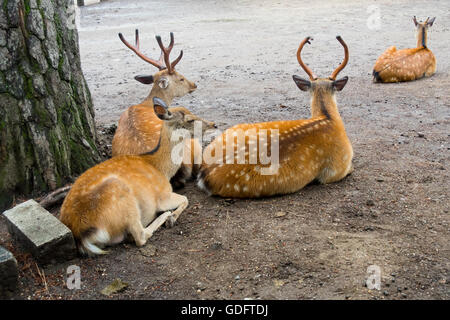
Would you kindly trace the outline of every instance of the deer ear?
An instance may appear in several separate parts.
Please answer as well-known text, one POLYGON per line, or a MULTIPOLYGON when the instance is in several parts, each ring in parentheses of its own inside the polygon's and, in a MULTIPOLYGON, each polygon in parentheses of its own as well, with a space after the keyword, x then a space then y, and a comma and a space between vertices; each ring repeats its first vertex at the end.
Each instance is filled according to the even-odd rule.
POLYGON ((147 84, 152 84, 154 81, 154 79, 152 75, 137 75, 136 77, 135 75, 135 80, 139 81, 140 83, 147 84))
POLYGON ((302 78, 296 75, 293 75, 293 79, 299 89, 303 91, 308 91, 311 87, 311 82, 308 80, 302 78))
POLYGON ((429 21, 427 23, 428 26, 432 26, 434 22, 436 17, 434 17, 429 21))
POLYGON ((336 89, 334 90, 340 91, 344 88, 348 80, 348 78, 347 76, 340 79, 333 81, 333 87, 336 89))
POLYGON ((172 115, 168 109, 166 104, 162 99, 155 97, 153 99, 153 105, 155 114, 157 115, 159 119, 164 120, 170 120, 172 117, 172 115))
POLYGON ((166 89, 168 87, 169 83, 169 79, 165 78, 167 77, 162 77, 158 80, 158 84, 161 89, 166 89))

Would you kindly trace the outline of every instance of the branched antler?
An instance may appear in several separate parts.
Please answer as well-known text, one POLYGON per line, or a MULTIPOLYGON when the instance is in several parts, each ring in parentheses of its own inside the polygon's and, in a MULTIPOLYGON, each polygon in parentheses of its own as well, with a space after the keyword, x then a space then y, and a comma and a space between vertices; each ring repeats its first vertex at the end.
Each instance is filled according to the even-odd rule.
POLYGON ((171 64, 169 57, 174 44, 174 37, 171 31, 170 36, 171 40, 168 48, 164 47, 160 36, 156 36, 156 39, 161 50, 161 55, 158 61, 150 58, 143 54, 140 50, 139 32, 136 28, 135 35, 135 46, 131 45, 128 41, 127 42, 122 34, 123 33, 119 33, 119 37, 124 44, 130 49, 137 54, 140 58, 156 67, 160 70, 168 69, 169 74, 173 74, 175 66, 181 59, 183 55, 183 50, 180 54, 171 64))
POLYGON ((170 34, 170 42, 169 47, 165 48, 163 44, 160 36, 156 36, 156 39, 160 47, 164 57, 165 64, 168 70, 169 74, 173 74, 175 66, 181 59, 183 55, 183 51, 181 50, 180 54, 177 59, 175 59, 171 64, 169 57, 174 44, 174 37, 172 31, 170 34))
POLYGON ((156 67, 160 70, 162 70, 166 68, 164 65, 163 58, 163 54, 161 54, 161 56, 159 60, 158 61, 150 58, 145 55, 140 51, 139 44, 139 33, 138 29, 136 29, 135 34, 135 46, 131 45, 128 41, 127 42, 122 34, 123 33, 119 33, 119 37, 124 44, 130 49, 138 56, 145 61, 151 64, 156 67))

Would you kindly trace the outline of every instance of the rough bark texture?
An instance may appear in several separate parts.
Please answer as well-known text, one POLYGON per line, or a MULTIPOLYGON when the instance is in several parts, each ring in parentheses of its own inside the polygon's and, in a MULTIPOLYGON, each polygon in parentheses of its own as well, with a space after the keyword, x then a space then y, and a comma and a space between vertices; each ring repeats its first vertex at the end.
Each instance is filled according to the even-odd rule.
POLYGON ((16 194, 28 195, 54 189, 64 184, 100 160, 96 146, 96 130, 94 120, 94 113, 90 93, 82 73, 79 55, 78 36, 75 26, 73 0, 0 0, 0 188, 0 210, 9 206, 16 194))

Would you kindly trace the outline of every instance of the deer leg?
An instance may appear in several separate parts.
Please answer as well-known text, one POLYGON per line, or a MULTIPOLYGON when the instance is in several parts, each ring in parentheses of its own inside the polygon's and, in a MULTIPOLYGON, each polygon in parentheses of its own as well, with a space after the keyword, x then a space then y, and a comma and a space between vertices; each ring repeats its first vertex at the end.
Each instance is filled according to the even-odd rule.
POLYGON ((131 225, 129 226, 128 231, 131 235, 135 241, 136 245, 139 247, 143 246, 146 242, 148 238, 146 238, 145 234, 145 230, 142 225, 141 221, 139 219, 135 219, 131 225))
POLYGON ((145 233, 146 241, 152 236, 154 232, 162 226, 168 219, 172 217, 172 212, 168 211, 167 211, 160 215, 154 220, 152 222, 144 231, 145 233))
POLYGON ((188 206, 188 200, 185 196, 177 194, 172 192, 168 197, 162 200, 159 204, 159 208, 161 211, 174 210, 171 215, 167 220, 166 225, 168 227, 173 227, 173 226, 183 210, 188 206))

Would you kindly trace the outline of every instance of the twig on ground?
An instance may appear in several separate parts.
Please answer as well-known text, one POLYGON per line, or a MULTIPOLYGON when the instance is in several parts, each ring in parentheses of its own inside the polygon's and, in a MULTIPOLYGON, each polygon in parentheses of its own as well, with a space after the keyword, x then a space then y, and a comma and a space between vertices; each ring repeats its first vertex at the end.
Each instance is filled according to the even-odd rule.
POLYGON ((39 204, 43 207, 47 209, 63 201, 67 194, 70 190, 72 186, 73 185, 68 185, 61 188, 57 189, 44 197, 43 199, 39 201, 39 204))

